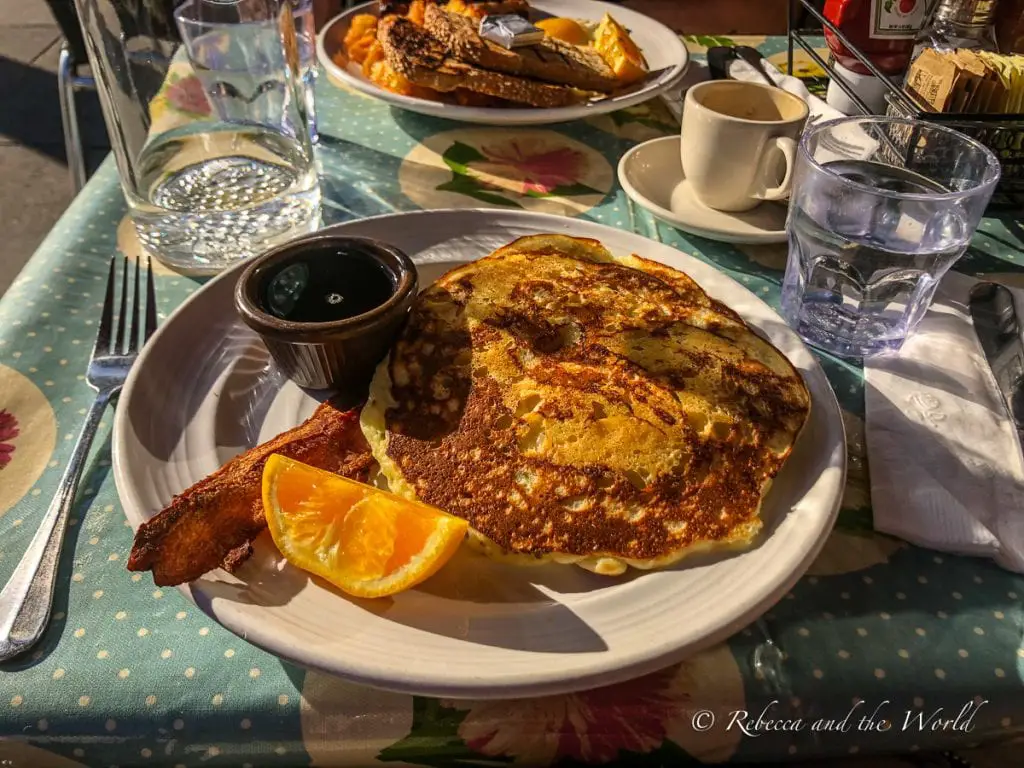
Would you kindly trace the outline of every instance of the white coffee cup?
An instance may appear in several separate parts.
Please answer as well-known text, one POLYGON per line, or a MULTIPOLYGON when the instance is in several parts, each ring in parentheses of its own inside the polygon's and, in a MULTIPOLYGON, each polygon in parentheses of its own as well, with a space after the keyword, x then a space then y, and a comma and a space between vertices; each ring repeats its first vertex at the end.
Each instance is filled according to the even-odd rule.
POLYGON ((682 122, 681 158, 686 180, 698 200, 713 209, 735 212, 749 210, 765 200, 782 200, 789 196, 797 142, 808 115, 808 107, 803 100, 781 89, 756 83, 730 80, 712 80, 693 85, 686 94, 682 122))

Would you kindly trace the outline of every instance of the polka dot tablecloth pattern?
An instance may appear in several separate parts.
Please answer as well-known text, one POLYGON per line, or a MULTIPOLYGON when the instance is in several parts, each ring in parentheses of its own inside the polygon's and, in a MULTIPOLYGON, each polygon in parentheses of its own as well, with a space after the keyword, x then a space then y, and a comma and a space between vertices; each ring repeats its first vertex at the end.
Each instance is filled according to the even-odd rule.
MULTIPOLYGON (((315 766, 600 763, 622 760, 640 766, 967 749, 976 743, 1003 742, 1024 733, 1024 580, 982 560, 939 555, 873 532, 864 448, 862 375, 855 365, 821 358, 842 405, 848 435, 849 481, 837 527, 805 578, 761 619, 721 644, 677 666, 626 684, 579 694, 509 702, 452 701, 410 697, 363 688, 282 662, 219 627, 174 589, 157 589, 149 576, 124 569, 132 538, 110 476, 110 414, 105 416, 70 519, 51 624, 38 648, 1 668, 0 682, 0 760, 10 765, 315 766), (743 712, 805 727, 747 735, 733 720, 743 712), (857 730, 864 716, 875 729, 857 730)), ((785 247, 735 247, 681 234, 629 205, 613 174, 618 159, 634 142, 677 129, 658 102, 588 121, 519 130, 475 127, 404 113, 321 80, 318 95, 322 140, 319 149, 327 223, 396 211, 442 206, 525 208, 552 211, 634 230, 710 262, 777 307, 785 247)), ((0 579, 12 573, 54 492, 92 393, 83 376, 101 305, 108 258, 117 250, 140 256, 112 162, 109 158, 72 205, 0 302, 0 579)), ((959 268, 1024 284, 1024 233, 1016 221, 987 218, 959 268)), ((201 283, 163 268, 157 274, 159 316, 164 318, 201 283)), ((781 53, 783 39, 755 40, 767 56, 781 53)), ((722 40, 700 37, 695 50, 722 40)))

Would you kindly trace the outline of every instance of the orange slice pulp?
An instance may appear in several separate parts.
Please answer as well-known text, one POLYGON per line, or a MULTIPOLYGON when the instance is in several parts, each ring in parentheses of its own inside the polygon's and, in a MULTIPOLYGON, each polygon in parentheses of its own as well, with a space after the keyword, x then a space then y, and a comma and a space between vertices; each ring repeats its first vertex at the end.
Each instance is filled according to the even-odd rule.
POLYGON ((288 562, 323 578, 350 595, 361 597, 378 597, 395 594, 420 583, 439 570, 456 552, 468 529, 467 522, 434 508, 275 454, 266 462, 262 480, 262 491, 265 514, 273 540, 288 562))

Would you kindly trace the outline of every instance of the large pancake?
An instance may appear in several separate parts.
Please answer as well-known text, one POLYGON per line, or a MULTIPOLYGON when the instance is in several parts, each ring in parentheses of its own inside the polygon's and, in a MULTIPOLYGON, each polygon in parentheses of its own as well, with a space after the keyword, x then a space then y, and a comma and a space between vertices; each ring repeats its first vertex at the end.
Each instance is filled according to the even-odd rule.
POLYGON ((596 241, 552 235, 521 238, 487 257, 452 270, 420 295, 405 330, 376 374, 362 418, 363 430, 392 490, 420 499, 468 520, 476 538, 489 552, 523 562, 547 561, 575 563, 601 573, 618 574, 629 565, 643 569, 666 566, 693 551, 750 544, 760 529, 759 511, 764 492, 786 459, 809 411, 809 397, 801 378, 784 356, 680 271, 634 256, 616 259, 596 241))

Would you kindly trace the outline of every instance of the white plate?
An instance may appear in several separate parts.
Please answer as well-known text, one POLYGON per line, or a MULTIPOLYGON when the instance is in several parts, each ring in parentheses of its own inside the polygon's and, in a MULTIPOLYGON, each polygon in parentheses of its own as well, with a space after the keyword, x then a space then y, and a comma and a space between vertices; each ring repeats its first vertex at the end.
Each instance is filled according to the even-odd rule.
POLYGON ((666 223, 687 232, 718 241, 746 244, 761 244, 785 242, 787 237, 785 228, 787 211, 785 203, 763 202, 752 210, 736 213, 718 211, 708 207, 696 199, 684 176, 680 152, 681 137, 677 135, 650 140, 634 147, 624 154, 618 165, 618 178, 628 197, 666 223))
MULTIPOLYGON (((441 210, 382 216, 338 225, 332 231, 387 240, 410 254, 421 268, 421 284, 427 284, 456 264, 483 256, 520 235, 558 232, 599 239, 616 254, 635 252, 685 270, 713 296, 727 303, 782 350, 803 374, 812 396, 811 415, 795 449, 763 504, 764 532, 754 549, 733 555, 695 556, 668 570, 605 578, 572 566, 519 567, 495 563, 465 549, 437 575, 413 590, 379 601, 351 599, 283 562, 266 533, 257 542, 255 556, 233 576, 218 570, 182 588, 201 609, 241 637, 285 658, 366 684, 398 691, 447 697, 500 698, 568 692, 616 682, 656 670, 733 634, 769 608, 797 581, 826 540, 839 506, 845 477, 845 443, 839 408, 823 371, 801 341, 765 303, 714 268, 663 244, 595 223, 535 213, 480 210, 441 210)), ((143 351, 121 395, 114 427, 114 473, 128 521, 135 527, 152 516, 176 494, 213 471, 238 452, 297 424, 314 409, 315 400, 297 387, 268 373, 268 355, 261 341, 235 318, 231 293, 241 265, 196 292, 167 320, 143 351)))
POLYGON ((539 125, 579 119, 615 111, 647 101, 678 84, 684 75, 689 62, 688 51, 678 35, 666 26, 638 12, 596 0, 533 0, 531 7, 540 17, 557 16, 599 22, 605 13, 609 13, 630 31, 631 36, 640 48, 652 72, 665 70, 639 90, 594 103, 554 108, 490 108, 450 105, 396 94, 379 87, 363 76, 358 65, 349 63, 347 67, 339 67, 330 56, 336 43, 344 38, 354 16, 363 13, 377 14, 378 2, 374 0, 344 12, 328 23, 317 37, 317 55, 321 64, 330 75, 361 92, 413 112, 465 122, 492 125, 539 125))

